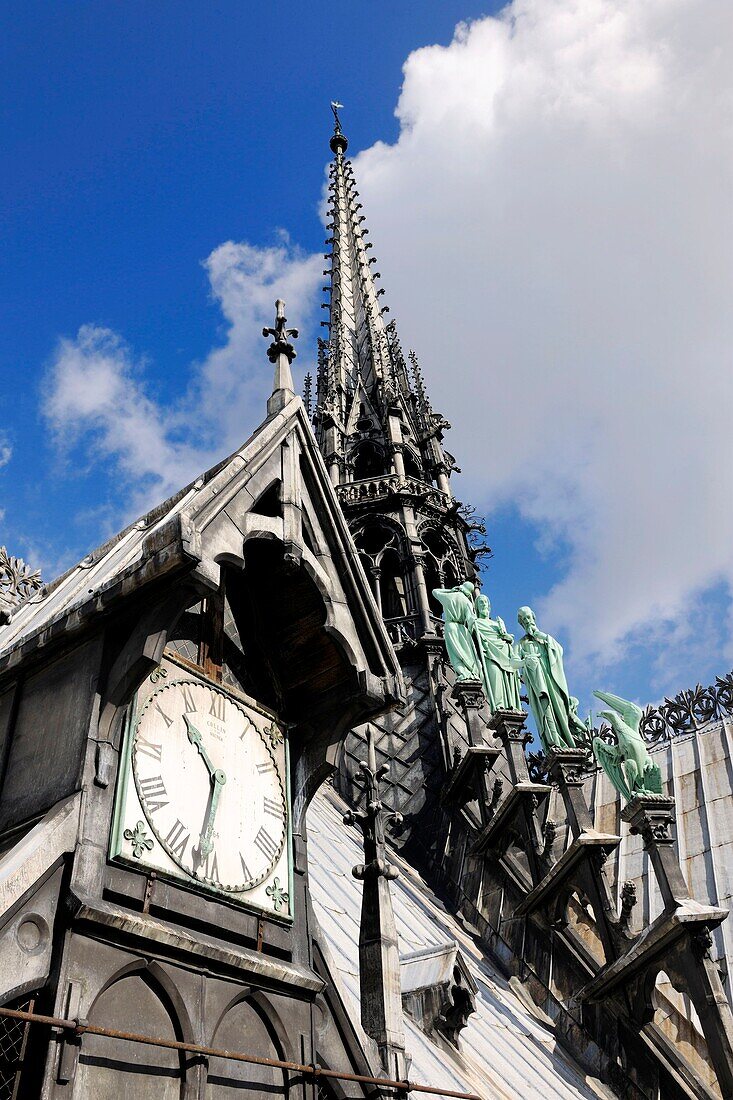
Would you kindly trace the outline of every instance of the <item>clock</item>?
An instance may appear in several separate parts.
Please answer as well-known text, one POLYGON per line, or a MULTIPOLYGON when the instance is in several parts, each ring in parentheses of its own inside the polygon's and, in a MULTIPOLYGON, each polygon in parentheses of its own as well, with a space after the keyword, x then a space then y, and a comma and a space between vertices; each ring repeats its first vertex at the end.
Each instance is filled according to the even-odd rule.
POLYGON ((232 900, 269 909, 282 916, 290 916, 288 821, 284 735, 276 719, 262 708, 166 661, 140 694, 135 715, 128 731, 127 749, 113 834, 112 857, 157 869, 199 888, 225 894, 232 900))

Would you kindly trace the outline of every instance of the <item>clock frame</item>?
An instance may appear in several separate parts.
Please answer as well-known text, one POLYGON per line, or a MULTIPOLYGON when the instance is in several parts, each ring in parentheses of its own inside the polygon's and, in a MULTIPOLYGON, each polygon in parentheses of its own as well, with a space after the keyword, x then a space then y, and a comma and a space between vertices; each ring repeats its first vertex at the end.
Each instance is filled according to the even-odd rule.
POLYGON ((138 690, 126 722, 110 844, 110 859, 173 879, 186 888, 207 893, 284 920, 292 919, 292 856, 287 737, 274 714, 246 695, 216 682, 191 665, 168 655, 138 690))

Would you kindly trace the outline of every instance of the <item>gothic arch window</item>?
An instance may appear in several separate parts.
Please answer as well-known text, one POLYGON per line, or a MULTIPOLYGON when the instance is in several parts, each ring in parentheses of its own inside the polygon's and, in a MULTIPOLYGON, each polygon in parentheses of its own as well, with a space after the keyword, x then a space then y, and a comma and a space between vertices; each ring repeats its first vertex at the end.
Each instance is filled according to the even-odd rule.
POLYGON ((464 579, 458 565, 458 556, 456 543, 445 532, 431 526, 425 526, 419 532, 425 550, 423 564, 429 602, 432 613, 437 616, 441 616, 442 608, 432 594, 433 589, 438 588, 454 587, 464 579))
MULTIPOLYGON (((77 1074, 77 1095, 93 1097, 97 1100, 114 1100, 127 1094, 146 1100, 181 1100, 185 1093, 186 1061, 182 1052, 172 1049, 129 1042, 110 1037, 87 1034, 83 1038, 77 1074)), ((156 980, 147 972, 134 972, 116 980, 98 996, 89 1014, 90 1023, 114 1030, 132 1031, 154 1037, 182 1041, 184 1037, 170 998, 156 980)))
POLYGON ((406 476, 421 480, 423 479, 423 472, 419 461, 414 451, 406 445, 403 449, 403 459, 406 476))
POLYGON ((404 567, 405 553, 404 534, 396 524, 392 525, 382 520, 366 524, 354 536, 360 559, 370 581, 378 605, 383 616, 388 619, 408 616, 410 612, 410 601, 406 584, 404 567))
POLYGON ((398 552, 392 547, 387 547, 381 556, 378 579, 382 616, 387 619, 402 617, 407 614, 407 605, 402 564, 398 552))
POLYGON ((358 444, 352 452, 353 472, 354 481, 381 476, 387 472, 387 466, 385 456, 382 448, 372 441, 364 440, 358 444))
MULTIPOLYGON (((285 1071, 276 1067, 240 1062, 235 1060, 211 1057, 207 1075, 207 1096, 214 1100, 238 1100, 242 1097, 262 1096, 272 1100, 283 1099, 290 1095, 285 1071)), ((272 1060, 283 1060, 284 1053, 263 1012, 251 1000, 245 999, 233 1004, 220 1022, 211 1042, 214 1048, 244 1052, 272 1060)))

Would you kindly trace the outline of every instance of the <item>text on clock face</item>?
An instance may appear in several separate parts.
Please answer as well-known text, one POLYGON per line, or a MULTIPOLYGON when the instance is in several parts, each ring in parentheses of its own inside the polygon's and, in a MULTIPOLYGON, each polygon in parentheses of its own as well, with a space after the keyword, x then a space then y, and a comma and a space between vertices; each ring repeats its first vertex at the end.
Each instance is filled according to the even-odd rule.
POLYGON ((246 708, 223 692, 195 680, 169 683, 150 696, 139 718, 133 739, 132 770, 140 802, 154 835, 168 855, 191 877, 232 893, 249 891, 270 876, 283 851, 287 833, 287 811, 283 784, 272 747, 268 742, 266 717, 246 708))

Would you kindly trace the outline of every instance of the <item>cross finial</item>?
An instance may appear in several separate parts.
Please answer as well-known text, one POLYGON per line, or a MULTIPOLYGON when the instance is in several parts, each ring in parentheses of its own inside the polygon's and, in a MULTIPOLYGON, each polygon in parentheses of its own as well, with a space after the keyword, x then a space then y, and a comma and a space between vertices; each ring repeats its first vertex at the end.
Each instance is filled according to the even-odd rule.
POLYGON ((277 362, 279 355, 284 354, 291 364, 297 354, 290 340, 297 339, 299 334, 298 329, 294 328, 290 329, 286 328, 287 320, 284 313, 284 301, 279 298, 276 302, 276 316, 274 328, 263 327, 262 333, 265 338, 272 336, 273 342, 267 350, 269 360, 273 363, 277 362))

